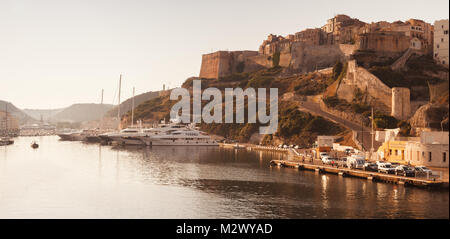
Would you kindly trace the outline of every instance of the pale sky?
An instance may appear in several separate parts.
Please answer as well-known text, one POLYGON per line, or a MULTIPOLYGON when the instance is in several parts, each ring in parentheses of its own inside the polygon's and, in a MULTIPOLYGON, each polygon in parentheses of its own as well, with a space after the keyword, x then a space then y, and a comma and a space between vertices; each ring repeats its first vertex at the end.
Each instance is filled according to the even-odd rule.
POLYGON ((319 27, 336 14, 346 14, 366 22, 405 20, 412 18, 422 19, 430 23, 440 19, 448 19, 449 0, 407 1, 379 0, 375 1, 353 0, 328 1, 322 0, 300 1, 275 0, 267 1, 221 0, 160 1, 114 0, 0 0, 0 100, 8 100, 20 108, 35 108, 44 109, 66 107, 74 103, 99 103, 102 87, 105 91, 104 103, 112 103, 120 74, 123 73, 122 99, 132 97, 132 87, 136 86, 136 94, 162 89, 163 82, 172 88, 178 86, 188 78, 199 74, 202 54, 220 50, 256 50, 269 33, 284 35, 300 31, 306 28, 319 27))

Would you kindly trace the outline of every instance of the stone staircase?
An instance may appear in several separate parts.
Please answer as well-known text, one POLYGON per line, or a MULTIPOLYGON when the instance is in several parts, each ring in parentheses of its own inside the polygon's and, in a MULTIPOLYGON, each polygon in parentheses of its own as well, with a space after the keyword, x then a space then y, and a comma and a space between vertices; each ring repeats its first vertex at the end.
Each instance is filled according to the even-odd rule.
POLYGON ((414 54, 418 55, 422 55, 423 54, 419 51, 415 50, 411 48, 409 48, 406 52, 391 65, 391 69, 395 71, 399 70, 404 67, 408 59, 414 54))

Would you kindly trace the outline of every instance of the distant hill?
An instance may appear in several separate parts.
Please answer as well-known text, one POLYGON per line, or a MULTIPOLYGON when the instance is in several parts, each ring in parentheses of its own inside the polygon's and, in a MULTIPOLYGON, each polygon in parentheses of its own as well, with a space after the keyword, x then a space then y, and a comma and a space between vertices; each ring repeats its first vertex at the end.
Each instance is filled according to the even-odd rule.
MULTIPOLYGON (((144 102, 155 98, 159 96, 159 92, 150 92, 152 91, 135 96, 135 107, 144 102)), ((121 116, 125 115, 129 111, 131 111, 132 107, 132 98, 129 98, 122 103, 120 104, 120 108, 121 116)), ((116 117, 118 112, 118 107, 114 106, 111 110, 107 112, 105 116, 112 117, 116 117)))
POLYGON ((95 104, 91 103, 89 104, 74 104, 68 107, 63 109, 59 112, 53 115, 49 120, 53 122, 80 122, 96 120, 101 119, 105 114, 107 112, 113 108, 113 105, 105 104, 95 104))
POLYGON ((0 111, 5 111, 6 107, 6 103, 8 105, 7 108, 8 112, 18 119, 20 125, 21 124, 33 123, 37 121, 35 119, 31 117, 23 111, 18 108, 11 103, 0 100, 0 111))
POLYGON ((23 113, 24 112, 36 120, 41 120, 41 116, 44 121, 51 120, 53 116, 60 112, 64 110, 64 108, 60 108, 62 109, 23 109, 23 113))

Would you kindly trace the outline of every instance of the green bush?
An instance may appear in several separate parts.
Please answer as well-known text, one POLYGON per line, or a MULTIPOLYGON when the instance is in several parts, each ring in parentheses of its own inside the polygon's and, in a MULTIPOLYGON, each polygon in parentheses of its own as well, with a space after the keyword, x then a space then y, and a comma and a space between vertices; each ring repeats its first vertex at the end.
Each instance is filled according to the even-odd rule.
POLYGON ((248 81, 247 87, 260 88, 270 88, 271 85, 274 80, 274 78, 272 77, 264 76, 260 76, 256 78, 254 78, 248 81))
POLYGON ((390 129, 397 128, 398 122, 399 121, 395 118, 391 116, 380 114, 375 114, 374 117, 374 127, 377 129, 390 129))
POLYGON ((279 66, 280 58, 280 52, 276 51, 278 52, 273 53, 272 62, 273 67, 277 67, 279 66))

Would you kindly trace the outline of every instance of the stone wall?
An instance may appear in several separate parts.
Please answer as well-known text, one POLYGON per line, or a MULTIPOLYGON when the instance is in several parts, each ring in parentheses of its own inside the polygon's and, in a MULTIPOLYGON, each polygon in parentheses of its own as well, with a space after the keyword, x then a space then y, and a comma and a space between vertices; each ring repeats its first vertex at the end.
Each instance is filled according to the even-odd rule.
POLYGON ((373 105, 375 109, 383 111, 387 113, 391 112, 392 98, 392 93, 391 89, 387 86, 374 75, 367 71, 365 68, 357 66, 355 59, 348 61, 348 66, 346 76, 343 78, 336 91, 337 98, 343 99, 349 102, 352 102, 354 95, 355 89, 360 89, 367 96, 366 100, 368 104, 373 105))
POLYGON ((410 46, 410 38, 405 35, 404 33, 400 32, 372 32, 370 33, 360 34, 359 49, 365 51, 373 51, 378 53, 383 54, 383 53, 388 55, 401 53, 407 50, 410 46))
POLYGON ((259 66, 256 62, 248 59, 259 55, 257 51, 219 51, 214 53, 206 54, 202 55, 202 62, 199 77, 209 79, 213 78, 217 78, 229 75, 233 73, 242 72, 248 72, 264 68, 264 66, 259 66))
POLYGON ((290 62, 285 66, 290 68, 294 72, 310 72, 315 70, 329 67, 334 65, 338 61, 344 61, 348 60, 355 49, 355 45, 342 44, 326 45, 314 45, 316 46, 306 45, 301 42, 295 42, 292 46, 291 54, 292 54, 290 62))

